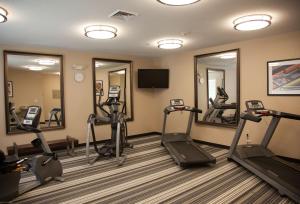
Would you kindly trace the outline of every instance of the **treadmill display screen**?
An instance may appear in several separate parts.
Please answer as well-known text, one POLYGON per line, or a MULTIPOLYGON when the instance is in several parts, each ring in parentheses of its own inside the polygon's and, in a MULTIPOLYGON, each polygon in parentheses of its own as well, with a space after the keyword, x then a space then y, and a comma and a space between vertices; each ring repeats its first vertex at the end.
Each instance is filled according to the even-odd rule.
POLYGON ((184 106, 184 102, 183 99, 173 99, 171 100, 170 101, 170 105, 173 106, 184 106))
POLYGON ((252 100, 254 101, 246 101, 246 106, 248 110, 264 110, 264 106, 262 102, 257 100, 252 100))

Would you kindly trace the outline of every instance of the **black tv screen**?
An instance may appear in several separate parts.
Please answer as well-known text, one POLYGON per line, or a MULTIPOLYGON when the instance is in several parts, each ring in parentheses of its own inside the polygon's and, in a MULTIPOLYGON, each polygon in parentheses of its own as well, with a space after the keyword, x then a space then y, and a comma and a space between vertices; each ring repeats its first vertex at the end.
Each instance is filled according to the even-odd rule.
POLYGON ((169 70, 167 69, 139 69, 138 72, 138 88, 169 88, 169 70))

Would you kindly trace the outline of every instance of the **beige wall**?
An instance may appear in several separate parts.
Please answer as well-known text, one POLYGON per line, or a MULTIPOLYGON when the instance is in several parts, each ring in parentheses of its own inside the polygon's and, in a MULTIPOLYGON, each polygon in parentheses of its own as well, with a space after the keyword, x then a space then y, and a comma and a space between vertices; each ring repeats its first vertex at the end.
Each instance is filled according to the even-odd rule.
MULTIPOLYGON (((143 58, 121 55, 115 55, 96 53, 91 53, 60 50, 5 46, 0 46, 0 52, 4 49, 60 54, 64 54, 64 64, 66 127, 64 130, 45 132, 46 140, 62 138, 68 135, 78 138, 81 142, 85 142, 86 130, 86 121, 89 114, 93 112, 93 90, 92 71, 91 66, 93 57, 104 58, 111 58, 129 60, 133 60, 133 91, 134 121, 129 123, 129 131, 130 135, 152 131, 161 131, 163 115, 163 108, 168 105, 170 98, 183 98, 188 105, 194 105, 194 65, 193 57, 194 55, 239 48, 241 53, 241 109, 245 110, 244 101, 250 99, 259 99, 264 101, 266 107, 283 111, 300 114, 300 97, 267 96, 267 79, 266 62, 270 60, 275 60, 293 58, 299 58, 300 54, 300 32, 287 34, 229 44, 198 50, 191 52, 185 52, 164 57, 160 59, 143 58), (170 89, 137 89, 137 69, 146 67, 153 68, 160 68, 162 67, 170 69, 170 89), (74 73, 71 67, 74 64, 86 65, 84 72, 86 78, 81 84, 74 81, 74 73)), ((278 154, 300 159, 299 137, 300 129, 299 121, 291 121, 283 119, 270 145, 271 149, 278 154)), ((192 132, 193 138, 220 144, 230 145, 235 131, 234 129, 194 124, 192 132)), ((19 144, 28 143, 34 138, 34 134, 6 136, 5 131, 5 121, 4 98, 0 101, 0 149, 4 149, 15 141, 19 144)), ((253 142, 258 141, 260 136, 262 135, 269 119, 263 121, 258 125, 252 125, 248 124, 243 135, 242 142, 245 142, 245 134, 249 133, 253 142)), ((187 122, 188 116, 177 112, 176 117, 170 119, 166 130, 175 131, 185 131, 186 127, 182 120, 187 122)), ((98 140, 109 138, 110 132, 109 126, 98 126, 96 130, 98 140)), ((3 60, 1 57, 0 62, 0 72, 3 72, 3 60)), ((0 76, 0 84, 3 84, 3 75, 0 76)), ((0 91, 0 95, 4 95, 3 88, 0 91)))
MULTIPOLYGON (((156 118, 155 111, 155 103, 147 103, 153 99, 154 93, 151 91, 137 89, 137 69, 143 67, 152 67, 154 62, 152 58, 146 58, 123 55, 102 54, 100 53, 69 51, 68 50, 39 48, 29 47, 0 45, 0 53, 4 50, 11 50, 33 52, 39 52, 53 54, 62 54, 64 57, 64 69, 65 107, 66 127, 64 130, 50 131, 44 133, 47 140, 63 138, 68 135, 78 138, 81 142, 85 142, 86 132, 87 127, 86 122, 89 114, 93 112, 93 91, 92 70, 91 66, 93 57, 129 60, 133 60, 133 92, 134 114, 134 121, 128 123, 128 129, 130 135, 153 131, 157 129, 153 123, 148 118, 156 118), (84 70, 85 80, 81 83, 74 82, 74 71, 71 69, 73 64, 85 65, 86 69, 84 70), (145 103, 148 106, 145 109, 145 103)), ((18 144, 30 143, 31 140, 35 137, 34 134, 24 134, 7 136, 5 130, 5 118, 4 97, 0 101, 0 149, 4 150, 14 142, 18 144)), ((96 136, 98 140, 110 138, 110 125, 96 127, 96 136)), ((4 96, 4 90, 3 88, 4 80, 3 74, 0 75, 0 95, 4 96)), ((0 58, 0 74, 3 73, 3 58, 0 58)))
MULTIPOLYGON (((37 72, 31 72, 18 70, 8 69, 8 80, 12 81, 13 83, 13 97, 10 97, 8 101, 13 102, 16 108, 16 111, 18 111, 20 106, 24 106, 37 105, 42 107, 42 111, 44 109, 43 86, 42 87, 43 81, 43 75, 37 72)), ((41 115, 41 121, 44 121, 44 115, 41 115)))
POLYGON ((55 90, 60 90, 60 77, 59 75, 51 74, 43 74, 43 85, 42 83, 43 91, 44 105, 44 109, 41 111, 45 113, 43 114, 46 120, 48 120, 50 116, 50 111, 54 108, 60 108, 61 106, 61 99, 59 98, 53 98, 53 94, 52 91, 55 90))
POLYGON ((60 99, 53 99, 52 94, 52 90, 57 89, 55 90, 60 90, 60 79, 59 75, 49 74, 32 71, 26 71, 20 70, 8 69, 8 80, 13 81, 13 97, 9 97, 9 101, 14 103, 17 111, 20 106, 25 106, 36 105, 41 106, 42 110, 41 121, 44 121, 48 119, 50 115, 49 114, 51 109, 55 107, 60 107, 60 99))
MULTIPOLYGON (((240 48, 241 72, 240 78, 241 110, 245 109, 244 101, 250 99, 257 99, 262 100, 267 108, 293 113, 300 114, 300 96, 267 96, 267 69, 266 65, 267 61, 294 58, 300 58, 300 32, 296 32, 265 38, 257 39, 229 44, 173 55, 161 58, 159 66, 170 68, 170 88, 157 94, 156 101, 161 104, 159 117, 161 126, 163 117, 162 110, 169 102, 169 98, 183 98, 186 104, 194 105, 194 71, 193 56, 195 55, 240 48)), ((279 125, 278 129, 270 144, 270 148, 278 154, 300 159, 299 137, 300 135, 300 121, 293 121, 283 119, 279 125)), ((225 128, 203 125, 194 125, 192 132, 193 138, 220 144, 230 145, 236 129, 225 128)), ((259 141, 270 119, 262 121, 260 124, 247 124, 241 142, 245 143, 245 134, 249 133, 250 137, 253 142, 259 141)), ((179 112, 177 120, 170 121, 169 126, 172 131, 177 130, 185 130, 185 124, 179 120, 179 112)), ((187 116, 181 118, 187 120, 187 116)))

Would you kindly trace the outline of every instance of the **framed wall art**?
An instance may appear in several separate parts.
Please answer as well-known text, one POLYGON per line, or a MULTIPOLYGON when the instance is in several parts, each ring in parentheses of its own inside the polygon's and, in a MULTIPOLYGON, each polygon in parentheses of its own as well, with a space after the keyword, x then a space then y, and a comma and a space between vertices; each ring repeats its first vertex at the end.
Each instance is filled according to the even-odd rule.
POLYGON ((268 90, 268 95, 271 96, 278 96, 282 95, 291 96, 299 96, 300 94, 300 58, 296 59, 291 59, 275 61, 271 61, 267 62, 268 90))
POLYGON ((101 96, 99 95, 103 96, 103 81, 101 80, 96 80, 96 87, 95 85, 96 91, 96 95, 99 96, 101 96))

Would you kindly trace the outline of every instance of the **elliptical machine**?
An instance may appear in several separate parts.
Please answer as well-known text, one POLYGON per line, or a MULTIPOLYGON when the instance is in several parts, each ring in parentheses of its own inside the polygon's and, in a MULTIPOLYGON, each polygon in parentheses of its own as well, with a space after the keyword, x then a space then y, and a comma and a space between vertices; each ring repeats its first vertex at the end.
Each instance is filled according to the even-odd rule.
POLYGON ((0 164, 1 173, 0 171, 1 185, 2 185, 0 193, 0 201, 8 201, 24 193, 33 189, 54 179, 59 181, 63 181, 62 175, 63 171, 62 166, 56 154, 52 152, 43 135, 40 129, 38 129, 41 113, 41 107, 37 106, 29 106, 27 111, 21 123, 19 120, 17 128, 24 131, 29 132, 35 133, 37 136, 37 138, 31 142, 33 146, 37 147, 42 148, 44 152, 43 155, 38 155, 32 158, 30 163, 26 165, 20 165, 27 159, 20 160, 16 154, 14 157, 5 157, 2 153, 2 158, 0 164), (27 185, 22 186, 22 188, 18 188, 22 170, 31 171, 36 176, 36 181, 27 185))
POLYGON ((86 142, 86 156, 89 164, 93 164, 98 160, 103 157, 107 158, 116 157, 118 165, 122 165, 126 159, 126 155, 122 156, 124 148, 128 147, 129 148, 133 148, 132 144, 128 143, 127 138, 128 133, 127 129, 126 116, 123 112, 119 112, 119 108, 120 102, 119 103, 120 93, 120 86, 111 86, 109 89, 108 97, 106 101, 102 103, 100 101, 98 104, 99 109, 103 112, 104 116, 99 116, 95 114, 90 114, 88 120, 88 126, 86 142), (100 123, 104 124, 111 123, 111 139, 102 146, 98 148, 94 129, 95 123, 100 123), (90 161, 89 155, 90 157, 89 147, 91 138, 92 136, 93 144, 94 148, 98 155, 94 160, 90 161), (105 110, 105 106, 109 107, 109 112, 105 110))
POLYGON ((224 89, 225 88, 217 87, 217 94, 214 100, 211 98, 209 98, 209 102, 212 104, 210 106, 203 117, 203 121, 210 122, 220 123, 231 124, 236 124, 237 120, 236 110, 237 106, 237 104, 236 103, 226 104, 226 101, 230 98, 224 89), (235 114, 232 116, 225 116, 223 115, 225 111, 230 109, 235 110, 235 114))

